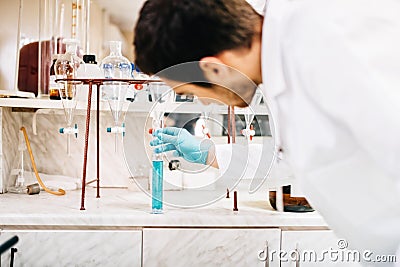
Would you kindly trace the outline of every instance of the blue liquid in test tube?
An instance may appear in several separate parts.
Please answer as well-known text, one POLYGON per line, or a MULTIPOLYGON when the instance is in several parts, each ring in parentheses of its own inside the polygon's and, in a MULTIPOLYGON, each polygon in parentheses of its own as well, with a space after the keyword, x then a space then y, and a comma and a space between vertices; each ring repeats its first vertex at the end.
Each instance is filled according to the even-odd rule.
POLYGON ((161 160, 153 160, 152 163, 153 164, 152 169, 152 213, 157 214, 158 214, 162 213, 163 207, 163 161, 161 160))

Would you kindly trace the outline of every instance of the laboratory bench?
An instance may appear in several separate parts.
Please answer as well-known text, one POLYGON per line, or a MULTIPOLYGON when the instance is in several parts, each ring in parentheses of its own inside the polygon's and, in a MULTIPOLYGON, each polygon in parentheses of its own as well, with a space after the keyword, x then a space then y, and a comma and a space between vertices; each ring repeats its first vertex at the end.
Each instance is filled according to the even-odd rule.
MULTIPOLYGON (((224 228, 229 227, 250 228, 254 227, 296 229, 304 228, 321 229, 326 229, 327 225, 317 212, 305 213, 287 213, 277 212, 270 207, 268 200, 268 193, 263 194, 259 192, 252 194, 245 192, 238 192, 238 212, 233 212, 233 196, 231 191, 230 198, 223 198, 212 204, 197 208, 181 208, 165 206, 165 211, 163 215, 150 214, 151 208, 151 198, 146 193, 124 189, 113 189, 109 188, 100 190, 101 198, 96 198, 96 191, 92 188, 88 188, 86 192, 85 206, 86 210, 80 210, 81 190, 67 191, 66 196, 57 196, 49 194, 43 191, 37 195, 22 195, 9 193, 0 195, 0 225, 3 229, 10 227, 26 228, 38 226, 53 229, 62 227, 88 229, 95 227, 102 228, 124 229, 148 227, 217 227, 224 228)), ((188 191, 188 196, 184 191, 167 191, 163 194, 173 194, 180 198, 191 197, 193 191, 188 191)), ((197 195, 206 194, 207 191, 198 191, 197 195)))
MULTIPOLYGON (((144 134, 148 126, 148 113, 152 103, 131 103, 125 121, 128 134, 124 139, 125 144, 129 144, 128 149, 115 151, 114 136, 107 133, 105 129, 114 123, 106 103, 100 103, 100 186, 100 198, 96 198, 96 190, 88 185, 86 193, 85 210, 81 210, 81 190, 67 191, 66 196, 56 196, 43 192, 37 195, 19 195, 7 193, 6 189, 10 184, 10 174, 19 160, 20 129, 23 125, 29 134, 31 145, 39 172, 49 176, 62 177, 72 182, 82 177, 82 170, 85 121, 86 115, 84 103, 79 103, 74 120, 80 130, 77 138, 71 140, 71 155, 67 156, 65 147, 66 137, 59 133, 59 128, 66 126, 61 102, 43 99, 0 99, 0 154, 2 178, 0 182, 0 220, 0 243, 16 235, 20 238, 16 246, 17 252, 13 255, 15 266, 171 266, 175 267, 184 266, 297 266, 298 262, 284 261, 271 257, 266 260, 265 255, 281 250, 292 251, 312 249, 318 251, 337 246, 337 238, 317 212, 305 213, 277 212, 270 207, 267 187, 250 195, 246 190, 238 189, 238 212, 233 212, 233 198, 221 198, 211 204, 196 208, 180 208, 164 205, 164 214, 150 214, 151 198, 141 190, 128 190, 131 175, 125 163, 125 158, 134 159, 137 167, 148 170, 150 166, 145 144, 149 142, 149 137, 144 134)), ((87 167, 87 182, 96 179, 96 136, 94 116, 91 125, 87 167)), ((201 198, 211 192, 186 190, 164 191, 165 199, 176 199, 201 198)), ((199 112, 197 105, 184 105, 180 112, 199 112)), ((7 265, 13 254, 9 251, 1 255, 1 262, 7 265)), ((303 262, 301 266, 309 266, 303 262)))
MULTIPOLYGON (((86 196, 86 210, 80 210, 80 190, 68 191, 65 196, 55 196, 42 191, 39 195, 20 195, 7 193, 0 195, 0 239, 4 240, 15 235, 19 236, 20 240, 16 247, 19 251, 14 256, 16 261, 23 262, 30 266, 50 266, 57 260, 57 266, 146 266, 242 266, 295 266, 295 262, 281 262, 276 258, 264 259, 262 251, 270 251, 305 249, 323 250, 336 245, 338 239, 317 212, 303 213, 278 212, 272 209, 267 200, 267 193, 257 192, 251 195, 244 191, 238 191, 238 212, 233 212, 233 198, 222 198, 214 203, 198 208, 180 208, 165 206, 163 214, 150 214, 151 198, 143 192, 124 189, 101 188, 101 198, 96 198, 95 188, 88 188, 86 196)), ((181 198, 190 197, 183 191, 169 191, 164 194, 174 194, 181 198)), ((10 253, 5 253, 2 257, 3 263, 9 261, 10 253)))

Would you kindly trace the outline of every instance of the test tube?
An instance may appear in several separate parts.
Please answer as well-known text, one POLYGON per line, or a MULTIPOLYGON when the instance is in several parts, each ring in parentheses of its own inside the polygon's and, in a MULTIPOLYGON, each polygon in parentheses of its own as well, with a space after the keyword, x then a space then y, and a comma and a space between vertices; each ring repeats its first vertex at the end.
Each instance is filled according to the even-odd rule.
MULTIPOLYGON (((152 193, 152 214, 159 214, 163 213, 163 164, 162 153, 157 153, 153 152, 152 159, 152 185, 151 189, 152 193)), ((159 129, 163 128, 163 112, 158 113, 153 113, 153 130, 155 131, 159 129)))
POLYGON ((159 154, 153 153, 152 162, 152 213, 155 214, 161 214, 163 211, 163 162, 161 154, 159 154))

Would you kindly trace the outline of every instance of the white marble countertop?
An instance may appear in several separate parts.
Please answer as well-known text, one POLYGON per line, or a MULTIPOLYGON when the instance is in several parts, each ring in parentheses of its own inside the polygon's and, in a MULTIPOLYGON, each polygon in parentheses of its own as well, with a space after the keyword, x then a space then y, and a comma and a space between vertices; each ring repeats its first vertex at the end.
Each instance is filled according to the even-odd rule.
MULTIPOLYGON (((17 227, 33 228, 70 227, 84 228, 103 227, 119 228, 166 227, 238 227, 242 228, 253 227, 267 228, 272 227, 290 229, 327 229, 327 224, 317 212, 305 213, 282 213, 272 210, 267 199, 263 199, 263 195, 258 193, 251 195, 245 192, 238 192, 238 204, 239 212, 235 214, 232 210, 233 204, 233 198, 228 199, 224 198, 210 205, 201 208, 185 209, 170 207, 166 206, 164 214, 150 214, 150 206, 151 200, 144 192, 135 192, 124 189, 101 189, 101 198, 95 198, 95 189, 89 187, 86 192, 85 211, 80 211, 80 191, 68 191, 65 196, 54 196, 42 191, 39 195, 32 195, 0 194, 0 228, 17 227)), ((182 192, 169 192, 169 194, 182 194, 182 192)))

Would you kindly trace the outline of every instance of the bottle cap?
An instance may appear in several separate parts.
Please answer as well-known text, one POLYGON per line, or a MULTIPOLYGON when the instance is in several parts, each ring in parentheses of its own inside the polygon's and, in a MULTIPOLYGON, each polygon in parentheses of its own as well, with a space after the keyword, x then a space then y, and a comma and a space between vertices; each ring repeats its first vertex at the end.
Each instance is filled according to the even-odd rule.
POLYGON ((83 60, 85 63, 92 64, 97 64, 96 60, 96 56, 94 55, 83 55, 83 60))

